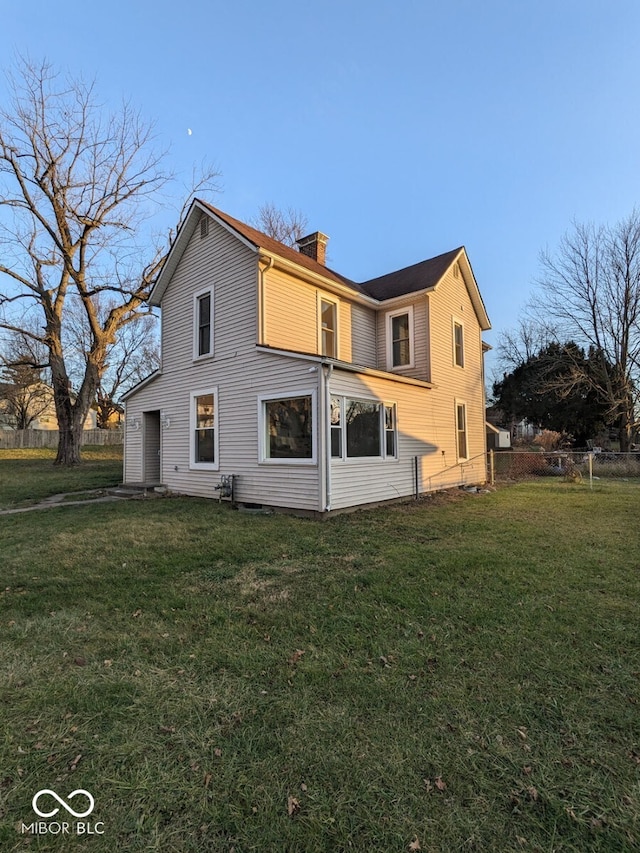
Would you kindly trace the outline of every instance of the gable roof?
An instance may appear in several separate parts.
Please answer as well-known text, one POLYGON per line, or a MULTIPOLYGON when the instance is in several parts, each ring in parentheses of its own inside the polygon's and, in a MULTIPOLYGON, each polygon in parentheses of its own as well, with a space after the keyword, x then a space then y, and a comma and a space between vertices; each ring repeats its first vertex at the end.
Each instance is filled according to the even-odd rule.
POLYGON ((362 288, 369 294, 380 301, 435 287, 456 259, 462 248, 459 248, 435 257, 367 281, 362 283, 362 288))
POLYGON ((465 282, 483 331, 490 328, 490 322, 464 248, 461 247, 410 266, 361 283, 353 281, 306 255, 282 243, 200 199, 195 199, 181 226, 161 272, 153 287, 148 301, 153 305, 159 305, 165 289, 202 214, 209 215, 256 253, 263 252, 304 269, 333 283, 349 289, 361 296, 373 300, 374 304, 413 293, 435 288, 455 260, 461 262, 465 282))
POLYGON ((235 231, 256 248, 283 258, 344 286, 363 292, 359 285, 295 249, 280 242, 247 224, 230 216, 222 211, 203 201, 199 201, 199 204, 228 226, 231 230, 235 231))

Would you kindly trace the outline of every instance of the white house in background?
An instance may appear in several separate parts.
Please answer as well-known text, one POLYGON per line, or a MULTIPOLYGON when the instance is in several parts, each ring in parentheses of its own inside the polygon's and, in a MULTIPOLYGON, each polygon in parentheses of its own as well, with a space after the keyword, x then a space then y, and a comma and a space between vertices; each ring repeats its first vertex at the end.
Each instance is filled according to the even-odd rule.
POLYGON ((151 305, 162 308, 162 367, 126 395, 124 482, 161 483, 174 492, 216 498, 221 479, 233 474, 235 501, 320 514, 453 486, 484 482, 486 446, 482 332, 491 326, 464 247, 374 279, 357 284, 325 266, 326 237, 318 232, 300 241, 297 252, 200 200, 194 201, 150 296, 151 305))

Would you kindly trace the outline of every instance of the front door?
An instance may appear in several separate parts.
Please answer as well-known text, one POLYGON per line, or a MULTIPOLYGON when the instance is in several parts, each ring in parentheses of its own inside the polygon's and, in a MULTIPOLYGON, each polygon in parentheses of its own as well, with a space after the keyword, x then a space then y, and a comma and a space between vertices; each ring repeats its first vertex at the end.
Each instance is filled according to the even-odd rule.
POLYGON ((160 454, 161 450, 160 411, 143 412, 143 478, 144 482, 149 484, 153 483, 158 484, 161 482, 161 459, 160 454))

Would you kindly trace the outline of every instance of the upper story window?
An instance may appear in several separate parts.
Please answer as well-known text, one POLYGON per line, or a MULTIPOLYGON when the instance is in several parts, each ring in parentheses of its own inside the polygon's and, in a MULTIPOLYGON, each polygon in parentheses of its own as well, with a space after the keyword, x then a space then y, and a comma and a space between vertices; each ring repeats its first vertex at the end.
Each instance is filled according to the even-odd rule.
POLYGON ((338 303, 323 296, 319 296, 319 308, 320 326, 319 330, 320 340, 320 354, 332 358, 338 358, 338 336, 337 332, 338 320, 338 303))
POLYGON ((464 367, 464 332, 462 324, 459 321, 453 320, 453 352, 454 364, 460 367, 464 367))
POLYGON ((413 313, 413 306, 387 313, 387 363, 389 369, 414 366, 413 313))
POLYGON ((196 294, 194 298, 194 358, 199 358, 213 354, 213 290, 210 288, 196 294))

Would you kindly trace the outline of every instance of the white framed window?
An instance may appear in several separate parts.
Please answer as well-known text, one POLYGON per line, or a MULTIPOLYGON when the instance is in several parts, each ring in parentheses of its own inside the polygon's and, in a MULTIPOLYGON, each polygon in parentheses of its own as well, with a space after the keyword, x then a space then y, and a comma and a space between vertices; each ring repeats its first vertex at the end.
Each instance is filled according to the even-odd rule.
POLYGON ((259 462, 281 464, 316 464, 316 391, 303 391, 287 395, 269 396, 264 395, 258 398, 259 446, 259 462))
POLYGON ((325 294, 318 292, 318 331, 319 337, 318 348, 320 355, 338 359, 338 301, 329 297, 325 294))
POLYGON ((330 402, 330 420, 331 458, 343 458, 344 454, 343 433, 343 404, 344 398, 332 396, 330 402))
POLYGON ((378 400, 368 400, 333 396, 331 400, 330 419, 331 441, 331 455, 333 459, 360 459, 364 458, 393 459, 397 458, 397 442, 396 409, 395 403, 385 403, 378 400))
POLYGON ((414 326, 413 305, 386 314, 387 352, 387 364, 389 369, 410 368, 414 367, 414 326))
POLYGON ((458 460, 463 460, 468 458, 467 425, 467 418, 466 405, 464 402, 456 401, 455 406, 456 440, 456 448, 458 460))
POLYGON ((214 337, 213 333, 214 325, 214 293, 212 287, 202 290, 194 295, 194 332, 193 359, 197 359, 212 356, 214 351, 214 337))
POLYGON ((196 470, 219 470, 218 392, 216 387, 203 390, 190 392, 190 468, 196 470))
POLYGON ((452 324, 453 358, 453 362, 455 366, 464 367, 464 328, 462 322, 453 317, 452 324))

